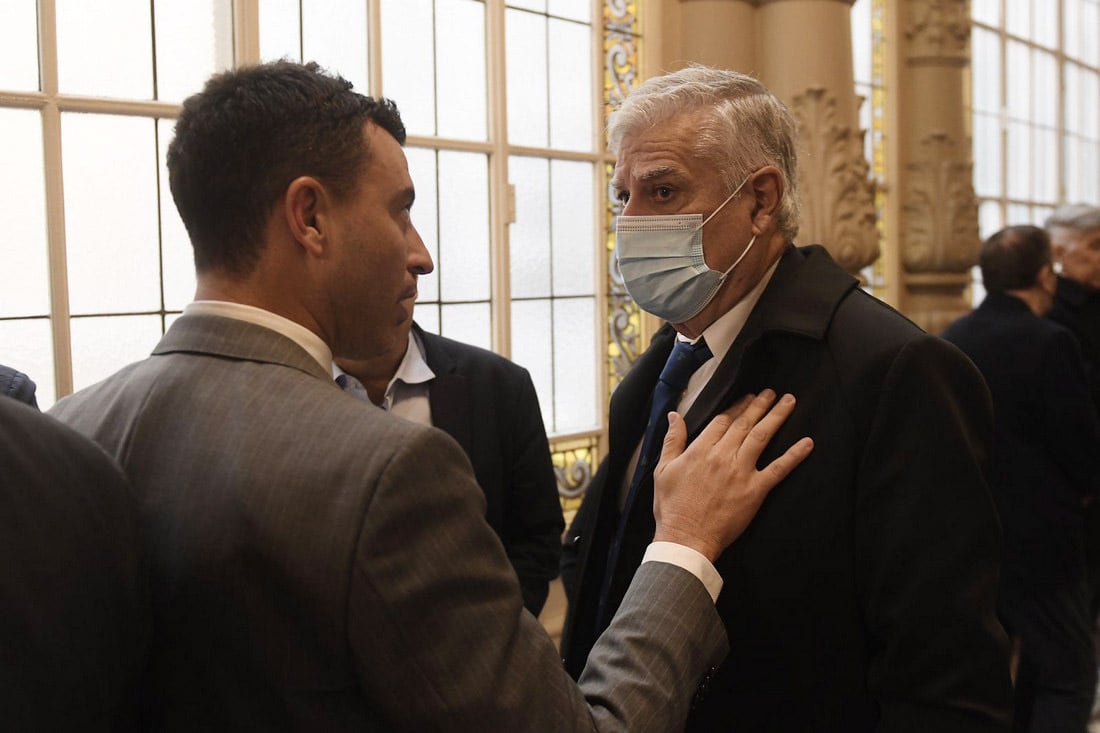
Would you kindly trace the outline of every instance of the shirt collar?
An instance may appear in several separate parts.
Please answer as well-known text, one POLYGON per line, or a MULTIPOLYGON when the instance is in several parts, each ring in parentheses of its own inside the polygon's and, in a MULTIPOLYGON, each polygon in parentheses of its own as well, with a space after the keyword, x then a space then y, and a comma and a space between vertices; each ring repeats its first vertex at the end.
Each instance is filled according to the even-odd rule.
MULTIPOLYGON (((705 340, 713 355, 715 363, 720 363, 736 339, 777 268, 779 260, 777 259, 751 291, 729 310, 708 326, 700 337, 705 340)), ((678 333, 677 340, 693 342, 678 333)))
POLYGON ((235 319, 264 327, 276 332, 290 339, 312 356, 326 372, 331 372, 333 365, 331 349, 318 335, 296 322, 261 308, 234 302, 211 300, 199 300, 188 304, 183 311, 183 315, 209 315, 235 319))
POLYGON ((414 332, 410 330, 408 340, 408 345, 405 355, 387 389, 387 392, 396 380, 407 384, 420 384, 432 380, 436 376, 425 360, 422 346, 414 332))

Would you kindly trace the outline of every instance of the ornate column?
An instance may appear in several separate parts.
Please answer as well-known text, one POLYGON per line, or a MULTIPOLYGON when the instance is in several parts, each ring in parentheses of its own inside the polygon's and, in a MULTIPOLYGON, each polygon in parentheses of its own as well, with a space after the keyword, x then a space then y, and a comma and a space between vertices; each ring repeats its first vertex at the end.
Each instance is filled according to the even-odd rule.
POLYGON ((691 62, 753 74, 756 67, 754 47, 754 10, 752 0, 680 0, 679 44, 680 54, 677 59, 666 59, 669 69, 681 67, 691 62))
POLYGON ((901 307, 906 314, 930 333, 941 333, 948 324, 971 309, 965 295, 980 246, 976 197, 972 185, 972 161, 963 86, 969 66, 970 13, 968 0, 903 0, 901 4, 901 86, 908 92, 898 97, 899 150, 901 171, 901 307))
POLYGON ((798 244, 821 243, 848 271, 855 272, 875 261, 879 255, 878 234, 875 227, 874 184, 863 149, 863 135, 858 122, 859 101, 855 95, 851 43, 850 0, 756 0, 758 78, 788 105, 798 124, 800 140, 800 162, 799 183, 803 206, 798 244))

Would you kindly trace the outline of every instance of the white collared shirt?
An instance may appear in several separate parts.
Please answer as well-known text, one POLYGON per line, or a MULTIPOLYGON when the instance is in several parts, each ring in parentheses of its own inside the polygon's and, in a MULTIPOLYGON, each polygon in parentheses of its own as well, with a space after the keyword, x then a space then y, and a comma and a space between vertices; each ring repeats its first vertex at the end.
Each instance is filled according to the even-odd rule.
POLYGON ((244 321, 270 329, 292 340, 313 357, 326 372, 331 372, 333 363, 331 349, 318 335, 296 322, 261 308, 234 302, 213 300, 198 300, 187 305, 183 311, 183 315, 211 315, 244 321))
MULTIPOLYGON (((407 420, 430 426, 432 425, 429 397, 430 382, 436 376, 426 362, 421 344, 415 334, 410 330, 407 348, 403 358, 387 386, 381 408, 407 420)), ((334 378, 346 373, 334 362, 332 369, 334 378)))

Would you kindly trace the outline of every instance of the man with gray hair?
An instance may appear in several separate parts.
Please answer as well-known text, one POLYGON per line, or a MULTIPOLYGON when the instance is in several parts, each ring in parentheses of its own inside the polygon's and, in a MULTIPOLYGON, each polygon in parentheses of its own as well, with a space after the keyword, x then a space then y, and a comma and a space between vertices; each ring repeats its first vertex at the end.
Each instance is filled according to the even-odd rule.
MULTIPOLYGON (((1048 317, 1072 331, 1080 344, 1089 391, 1095 409, 1100 415, 1100 207, 1079 203, 1060 207, 1046 220, 1045 227, 1051 238, 1054 260, 1060 267, 1053 307, 1048 317)), ((1090 619, 1095 620, 1100 613, 1100 503, 1093 502, 1086 509, 1084 523, 1084 547, 1090 619)), ((1100 631, 1093 631, 1094 642, 1100 642, 1100 631)), ((1096 711, 1092 720, 1100 720, 1096 711)))
POLYGON ((687 730, 790 731, 1005 731, 1012 713, 1007 639, 995 616, 1000 534, 986 479, 992 424, 988 390, 972 364, 956 348, 922 330, 863 291, 820 245, 794 247, 798 226, 796 127, 786 107, 757 81, 737 72, 692 67, 649 80, 631 94, 610 121, 609 138, 617 159, 612 185, 624 207, 617 224, 617 257, 626 286, 640 307, 667 321, 610 400, 609 451, 566 538, 563 573, 572 601, 562 646, 568 669, 575 674, 622 600, 627 583, 652 535, 652 458, 670 408, 685 416, 689 437, 729 402, 768 383, 799 395, 799 412, 779 432, 813 437, 818 448, 767 498, 754 524, 715 565, 731 590, 717 604, 731 641, 731 654, 697 694, 687 730))
POLYGON ((1057 292, 1050 318, 1064 325, 1074 333, 1081 344, 1094 405, 1100 410, 1100 207, 1083 204, 1075 204, 1060 207, 1044 223, 1051 238, 1054 260, 1060 267, 1057 292))

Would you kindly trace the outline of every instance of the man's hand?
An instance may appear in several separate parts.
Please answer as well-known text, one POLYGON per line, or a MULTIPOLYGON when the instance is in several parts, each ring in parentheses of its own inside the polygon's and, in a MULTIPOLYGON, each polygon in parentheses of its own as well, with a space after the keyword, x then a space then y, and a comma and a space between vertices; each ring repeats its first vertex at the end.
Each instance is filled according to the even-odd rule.
POLYGON ((739 537, 755 515, 769 491, 792 471, 813 449, 813 440, 804 437, 761 471, 756 471, 756 463, 767 444, 794 409, 796 399, 788 393, 772 407, 776 394, 771 390, 765 390, 758 396, 749 395, 715 417, 685 451, 686 427, 676 412, 669 414, 669 429, 664 441, 660 461, 654 472, 654 512, 656 523, 655 541, 669 541, 690 547, 714 562, 723 551, 739 537))

